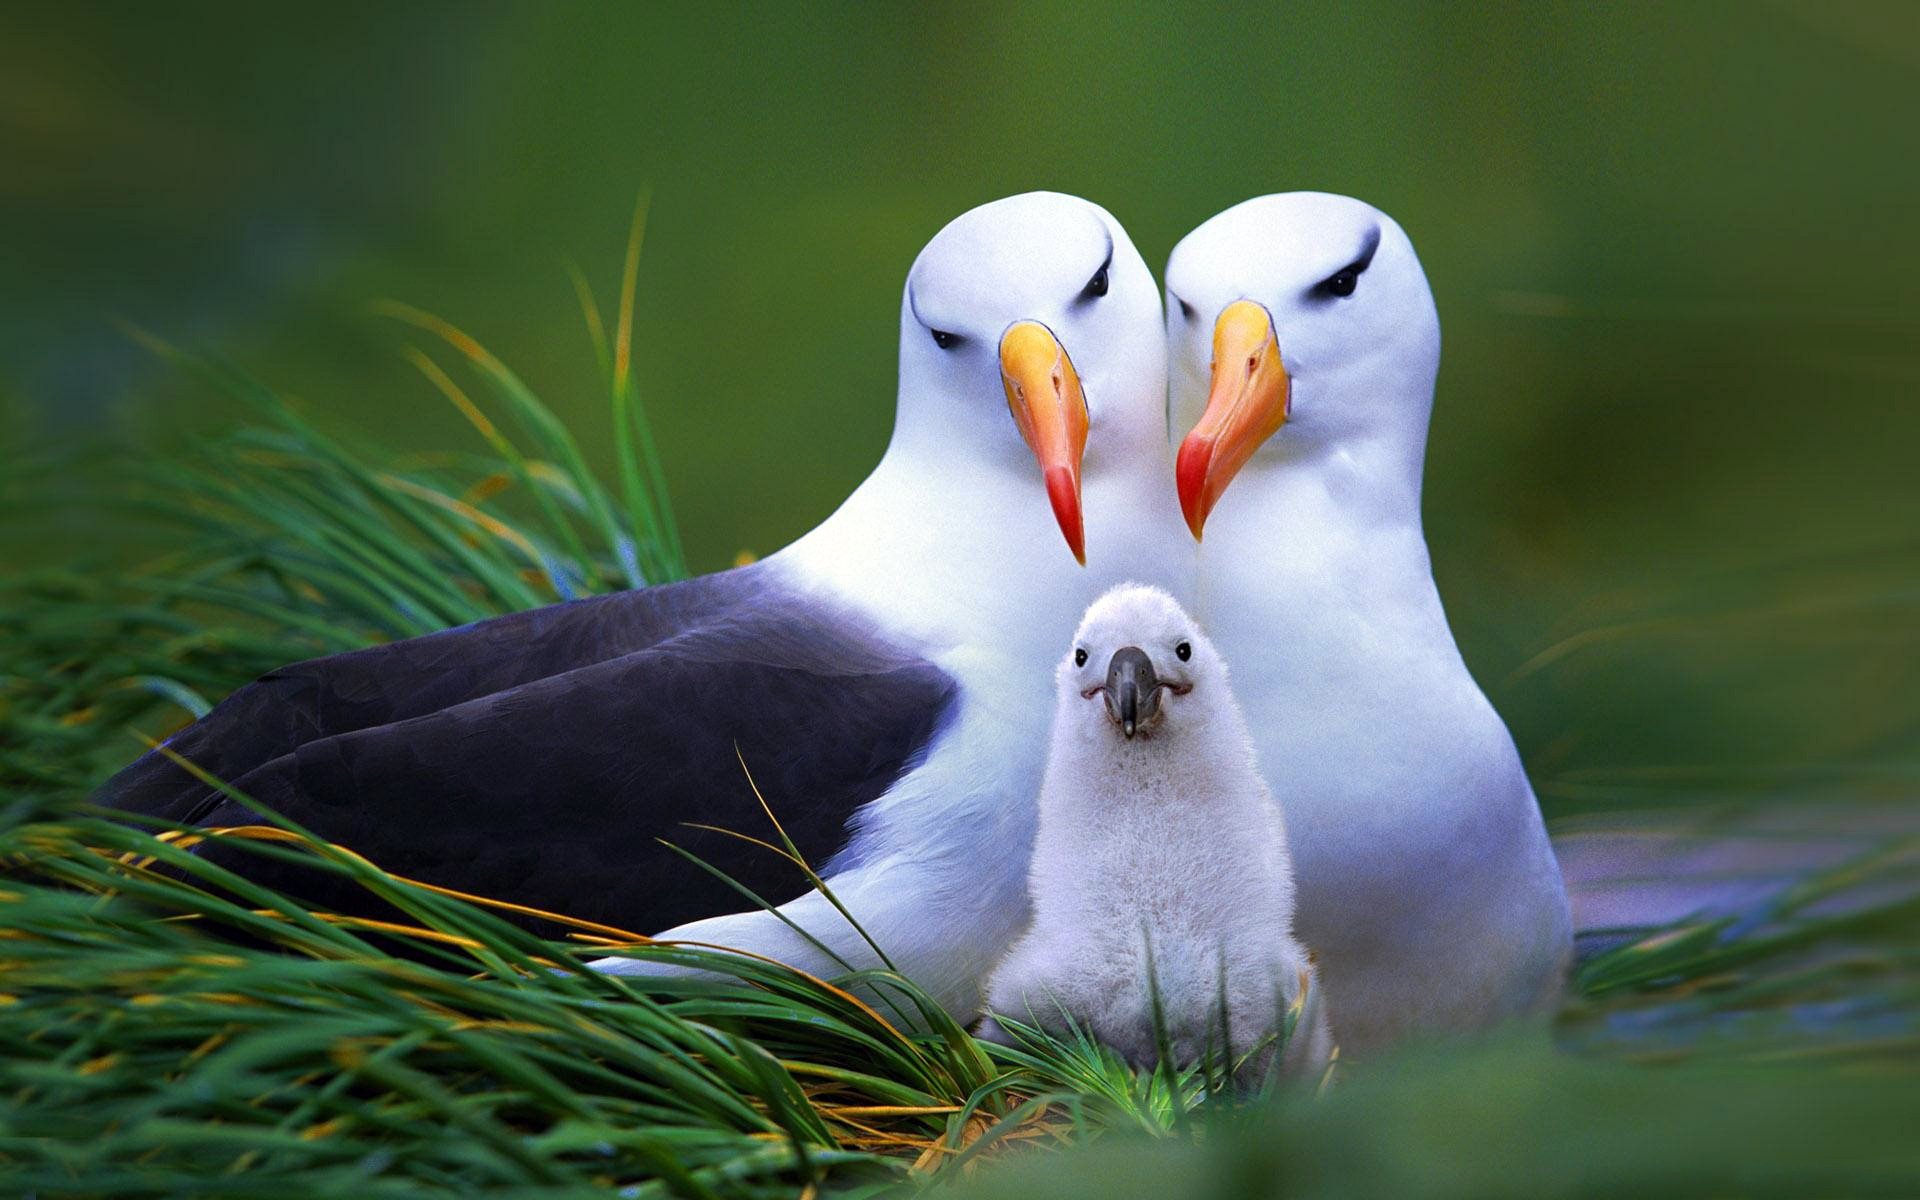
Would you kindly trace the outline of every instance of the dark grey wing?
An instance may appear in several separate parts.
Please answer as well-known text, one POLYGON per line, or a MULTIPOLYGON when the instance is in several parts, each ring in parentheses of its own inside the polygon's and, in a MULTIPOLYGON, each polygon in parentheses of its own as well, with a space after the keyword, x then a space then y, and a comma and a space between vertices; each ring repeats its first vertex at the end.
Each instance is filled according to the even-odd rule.
MULTIPOLYGON (((710 825, 778 842, 741 766, 741 759, 801 853, 818 868, 845 846, 854 814, 920 761, 942 728, 957 687, 941 669, 889 641, 870 621, 765 580, 749 598, 718 605, 636 650, 400 720, 314 738, 234 781, 248 795, 401 875, 648 933, 698 918, 751 908, 751 902, 659 842, 681 845, 776 904, 806 891, 807 881, 793 865, 757 845, 691 826, 710 825)), ((220 861, 322 907, 365 911, 366 896, 315 872, 294 870, 233 848, 215 848, 220 861)), ((215 826, 257 822, 251 810, 223 798, 198 823, 215 826)))
MULTIPOLYGON (((216 777, 230 782, 315 740, 422 716, 533 681, 614 659, 676 636, 688 627, 720 620, 737 605, 751 603, 768 590, 774 571, 766 563, 684 582, 553 605, 406 640, 282 667, 235 692, 205 717, 169 739, 168 748, 216 777)), ((97 798, 103 805, 186 824, 199 822, 215 793, 163 754, 150 752, 107 782, 97 798)))

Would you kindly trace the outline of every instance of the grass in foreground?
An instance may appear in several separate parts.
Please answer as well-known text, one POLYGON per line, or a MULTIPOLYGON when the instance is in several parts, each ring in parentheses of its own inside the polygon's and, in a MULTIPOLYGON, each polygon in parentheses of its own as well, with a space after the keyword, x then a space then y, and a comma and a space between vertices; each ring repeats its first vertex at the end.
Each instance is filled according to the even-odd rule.
POLYGON ((314 912, 191 854, 191 839, 153 836, 95 817, 16 804, 0 837, 0 917, 8 931, 0 963, 0 1171, 26 1190, 123 1196, 215 1191, 226 1195, 462 1193, 562 1194, 599 1185, 631 1195, 774 1196, 828 1183, 857 1193, 922 1180, 987 1151, 1032 1141, 1069 1142, 1116 1130, 1167 1132, 1223 1096, 1199 1071, 1134 1074, 1093 1042, 1031 1035, 1017 1051, 977 1043, 908 980, 877 970, 825 982, 774 964, 687 947, 647 944, 628 953, 713 975, 632 982, 575 968, 620 941, 598 926, 569 944, 542 941, 474 905, 396 879, 360 860, 285 836, 240 839, 257 854, 300 855, 353 878, 407 916, 383 923, 314 912))
MULTIPOLYGON (((1920 1171, 1920 1150, 1888 1128, 1913 1111, 1912 1040, 1824 1045, 1779 1037, 1721 1038, 1674 1066, 1635 1065, 1595 1038, 1570 1055, 1535 1038, 1434 1052, 1347 1073, 1326 1098, 1310 1082, 1240 1099, 1201 1070, 1133 1072, 1088 1039, 1028 1033, 1016 1050, 976 1043, 908 980, 877 970, 822 981, 771 963, 656 943, 630 953, 710 975, 634 982, 576 969, 623 938, 594 926, 561 943, 540 940, 488 912, 270 828, 237 836, 258 855, 299 855, 346 875, 406 915, 386 924, 314 912, 191 854, 190 839, 146 834, 63 805, 13 801, 0 834, 0 1175, 21 1191, 52 1195, 573 1195, 611 1188, 624 1196, 751 1197, 884 1194, 969 1177, 987 1161, 986 1194, 1013 1194, 994 1175, 1010 1159, 1026 1195, 1318 1194, 1365 1182, 1408 1195, 1578 1194, 1624 1186, 1787 1194, 1817 1181, 1870 1192, 1920 1171), (1031 1153, 1095 1142, 1095 1158, 1031 1153), (1791 1070, 1759 1065, 1798 1049, 1791 1070)), ((1727 1016, 1794 1006, 1814 983, 1788 944, 1706 928, 1670 931, 1626 944, 1586 965, 1574 1019, 1703 1007, 1727 1016)), ((1803 930, 1800 945, 1857 943, 1877 920, 1911 930, 1911 902, 1803 930)), ((1843 890, 1861 881, 1848 871, 1813 886, 1843 890)), ((1913 946, 1890 937, 1878 952, 1912 956, 1913 946)), ((1823 982, 1863 987, 1851 969, 1823 982)))

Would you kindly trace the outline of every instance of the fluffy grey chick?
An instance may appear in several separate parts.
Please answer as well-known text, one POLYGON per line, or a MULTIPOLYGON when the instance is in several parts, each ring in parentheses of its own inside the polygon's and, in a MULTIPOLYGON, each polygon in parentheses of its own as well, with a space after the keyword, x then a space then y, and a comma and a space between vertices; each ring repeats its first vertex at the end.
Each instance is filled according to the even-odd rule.
MULTIPOLYGON (((1011 1019, 1059 1030, 1068 1016, 1137 1066, 1158 1058, 1149 977, 1155 979, 1175 1060, 1185 1066, 1222 1045, 1223 1023, 1236 1059, 1265 1040, 1306 993, 1300 1018, 1282 1059, 1284 1070, 1308 1069, 1326 1063, 1332 1044, 1308 952, 1293 936, 1294 884, 1282 813, 1259 773, 1245 721, 1229 687, 1226 666, 1190 617, 1164 590, 1123 584, 1091 605, 1056 673, 1057 699, 1030 874, 1031 924, 990 978, 988 1008, 1011 1019)), ((1005 1031, 989 1016, 980 1036, 1005 1041, 1005 1031)))

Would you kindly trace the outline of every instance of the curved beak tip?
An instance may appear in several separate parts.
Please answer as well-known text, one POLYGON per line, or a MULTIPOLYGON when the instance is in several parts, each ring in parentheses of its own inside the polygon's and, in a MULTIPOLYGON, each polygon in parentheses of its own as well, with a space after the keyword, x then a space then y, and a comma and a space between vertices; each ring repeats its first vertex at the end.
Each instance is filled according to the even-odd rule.
POLYGON ((1045 470, 1044 477, 1051 507, 1070 549, 1081 567, 1086 566, 1084 526, 1078 474, 1067 466, 1052 466, 1045 470))
POLYGON ((1211 506, 1206 504, 1204 495, 1214 447, 1212 439, 1199 435, 1191 435, 1181 444, 1176 465, 1176 480, 1182 512, 1188 527, 1196 541, 1202 540, 1204 526, 1211 506))

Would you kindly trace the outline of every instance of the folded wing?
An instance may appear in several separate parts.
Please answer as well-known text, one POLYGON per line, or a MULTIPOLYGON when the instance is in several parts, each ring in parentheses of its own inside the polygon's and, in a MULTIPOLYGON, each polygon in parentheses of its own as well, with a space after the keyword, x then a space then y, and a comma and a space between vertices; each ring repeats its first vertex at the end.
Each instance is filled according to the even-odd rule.
MULTIPOLYGON (((949 676, 857 615, 812 596, 761 567, 565 605, 287 668, 250 685, 172 741, 171 748, 255 799, 404 876, 646 932, 752 906, 740 894, 660 843, 668 841, 708 861, 775 904, 807 888, 800 871, 773 853, 699 824, 777 841, 741 761, 790 836, 817 869, 845 847, 854 815, 920 760, 941 729, 956 688, 949 676)), ((152 753, 107 785, 103 802, 183 823, 217 826, 258 823, 254 813, 152 753)), ((365 908, 355 889, 233 849, 203 851, 322 907, 365 908)))

